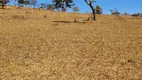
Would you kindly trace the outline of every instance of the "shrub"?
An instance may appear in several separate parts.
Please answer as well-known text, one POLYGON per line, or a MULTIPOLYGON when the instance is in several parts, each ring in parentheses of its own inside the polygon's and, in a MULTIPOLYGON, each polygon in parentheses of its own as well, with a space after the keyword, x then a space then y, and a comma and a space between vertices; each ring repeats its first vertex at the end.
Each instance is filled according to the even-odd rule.
POLYGON ((131 16, 140 17, 142 17, 142 13, 134 13, 136 14, 132 14, 131 16))
POLYGON ((98 4, 96 7, 96 14, 102 14, 103 10, 102 9, 98 4))
POLYGON ((73 10, 73 12, 79 12, 79 8, 78 7, 74 7, 73 10))
POLYGON ((120 15, 120 11, 119 13, 117 9, 113 9, 115 10, 110 10, 112 16, 113 15, 120 15))

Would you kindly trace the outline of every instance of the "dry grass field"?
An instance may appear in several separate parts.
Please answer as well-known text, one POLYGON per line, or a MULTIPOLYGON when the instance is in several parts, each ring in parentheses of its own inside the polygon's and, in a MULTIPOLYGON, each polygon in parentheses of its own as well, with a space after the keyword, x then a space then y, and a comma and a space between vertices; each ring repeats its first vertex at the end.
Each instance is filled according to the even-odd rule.
POLYGON ((94 21, 86 22, 80 21, 76 23, 73 22, 76 16, 79 21, 83 18, 87 18, 91 15, 87 14, 82 14, 62 12, 54 12, 43 10, 35 10, 19 9, 11 8, 8 10, 0 10, 0 80, 142 80, 142 18, 137 17, 125 16, 117 16, 101 15, 97 15, 97 21, 93 22, 94 21))

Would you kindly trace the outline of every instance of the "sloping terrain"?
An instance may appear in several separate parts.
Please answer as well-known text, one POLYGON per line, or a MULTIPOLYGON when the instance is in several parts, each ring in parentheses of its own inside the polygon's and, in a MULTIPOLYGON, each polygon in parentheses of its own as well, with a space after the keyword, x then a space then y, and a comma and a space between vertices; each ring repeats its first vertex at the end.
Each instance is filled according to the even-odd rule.
POLYGON ((97 21, 93 22, 93 21, 88 22, 80 21, 84 18, 87 18, 91 15, 87 14, 83 14, 60 12, 54 12, 43 10, 21 9, 11 8, 7 10, 0 10, 0 80, 141 80, 142 78, 142 18, 137 17, 121 16, 97 15, 97 21), (78 23, 74 23, 74 18, 77 18, 78 23))

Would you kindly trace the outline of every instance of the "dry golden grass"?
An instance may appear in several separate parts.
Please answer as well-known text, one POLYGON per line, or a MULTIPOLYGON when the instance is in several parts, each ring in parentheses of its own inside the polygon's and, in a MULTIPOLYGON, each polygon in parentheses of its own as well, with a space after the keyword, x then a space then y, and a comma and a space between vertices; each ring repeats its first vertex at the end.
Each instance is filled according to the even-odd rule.
POLYGON ((52 12, 44 10, 33 10, 35 11, 24 9, 17 9, 11 8, 8 10, 0 10, 0 80, 141 80, 142 78, 142 18, 138 18, 127 16, 121 16, 97 15, 97 21, 93 22, 83 22, 73 23, 75 17, 77 17, 79 20, 83 18, 87 18, 91 15, 85 14, 76 14, 63 12, 52 12))

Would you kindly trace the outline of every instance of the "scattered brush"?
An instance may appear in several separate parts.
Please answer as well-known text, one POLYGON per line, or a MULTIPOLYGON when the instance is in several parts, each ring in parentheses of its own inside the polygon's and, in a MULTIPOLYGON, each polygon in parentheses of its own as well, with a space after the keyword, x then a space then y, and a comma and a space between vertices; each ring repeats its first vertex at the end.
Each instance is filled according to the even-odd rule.
POLYGON ((78 22, 77 21, 76 17, 74 20, 74 23, 78 22))
POLYGON ((34 12, 29 11, 24 12, 27 14, 32 14, 34 12))
POLYGON ((87 22, 91 20, 91 17, 86 18, 82 18, 82 16, 80 20, 78 17, 78 20, 75 16, 74 21, 74 23, 79 22, 85 22, 83 21, 87 22))
POLYGON ((82 18, 82 21, 90 21, 90 17, 86 18, 82 18))
POLYGON ((45 20, 47 17, 47 15, 45 13, 44 16, 45 20))
POLYGON ((26 19, 26 16, 22 15, 12 15, 11 18, 14 19, 26 19))
POLYGON ((116 20, 124 20, 124 18, 119 15, 113 18, 116 20))

